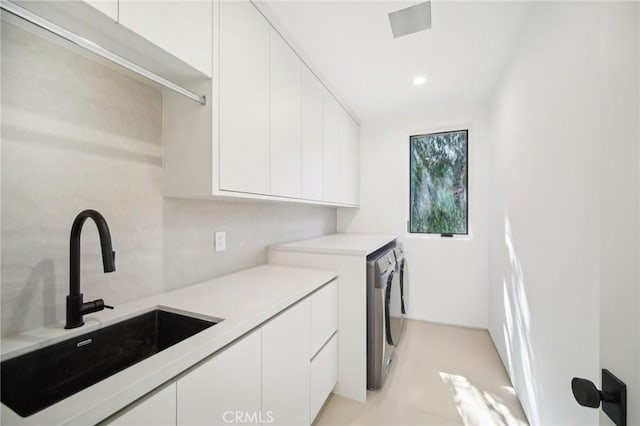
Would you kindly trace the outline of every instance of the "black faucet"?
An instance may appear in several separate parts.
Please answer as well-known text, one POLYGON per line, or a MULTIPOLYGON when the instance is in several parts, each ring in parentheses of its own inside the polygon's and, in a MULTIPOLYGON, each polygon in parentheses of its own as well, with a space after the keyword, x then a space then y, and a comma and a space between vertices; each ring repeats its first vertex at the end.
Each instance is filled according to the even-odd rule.
POLYGON ((95 222, 99 232, 103 263, 104 272, 107 273, 115 271, 115 253, 112 249, 110 232, 107 224, 103 216, 98 212, 94 210, 85 210, 78 214, 73 223, 71 231, 70 244, 70 293, 67 297, 66 302, 66 322, 65 329, 70 329, 79 327, 84 325, 83 315, 102 310, 106 308, 113 309, 112 306, 105 305, 103 299, 97 299, 93 301, 84 303, 83 300, 83 295, 80 291, 80 238, 83 225, 87 218, 91 218, 95 222))

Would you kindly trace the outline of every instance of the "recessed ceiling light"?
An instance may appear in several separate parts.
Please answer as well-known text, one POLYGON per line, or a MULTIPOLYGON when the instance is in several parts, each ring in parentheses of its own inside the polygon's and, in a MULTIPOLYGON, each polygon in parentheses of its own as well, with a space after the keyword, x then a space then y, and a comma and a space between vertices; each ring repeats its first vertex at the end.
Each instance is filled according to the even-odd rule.
POLYGON ((420 86, 425 84, 427 80, 428 79, 424 76, 416 76, 413 81, 413 84, 416 86, 420 86))

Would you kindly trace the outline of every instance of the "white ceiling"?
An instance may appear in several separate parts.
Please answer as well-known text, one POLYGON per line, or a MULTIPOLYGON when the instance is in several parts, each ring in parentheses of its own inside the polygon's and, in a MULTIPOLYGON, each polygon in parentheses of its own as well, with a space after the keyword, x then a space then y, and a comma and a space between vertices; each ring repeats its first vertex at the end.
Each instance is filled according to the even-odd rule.
POLYGON ((282 25, 306 58, 319 70, 321 75, 354 112, 362 118, 407 112, 418 108, 483 102, 488 98, 507 61, 531 6, 529 2, 432 2, 432 29, 393 39, 387 13, 416 4, 421 1, 348 2, 344 1, 282 1, 266 0, 266 11, 276 23, 282 25), (420 87, 413 86, 413 78, 418 75, 426 75, 428 82, 420 87))

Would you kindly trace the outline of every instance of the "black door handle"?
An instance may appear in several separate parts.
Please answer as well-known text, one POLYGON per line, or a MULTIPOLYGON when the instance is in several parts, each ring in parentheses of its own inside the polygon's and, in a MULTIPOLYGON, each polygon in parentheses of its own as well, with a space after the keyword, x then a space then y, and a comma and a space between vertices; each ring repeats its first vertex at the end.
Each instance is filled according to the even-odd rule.
POLYGON ((626 385, 609 371, 603 368, 602 373, 602 390, 598 390, 594 383, 587 379, 574 377, 571 382, 572 393, 577 402, 582 406, 593 408, 598 408, 602 401, 602 409, 611 419, 617 426, 626 426, 626 385))
POLYGON ((594 383, 589 380, 582 378, 573 378, 571 382, 572 391, 575 399, 582 406, 594 408, 598 408, 603 397, 602 392, 597 389, 594 383))

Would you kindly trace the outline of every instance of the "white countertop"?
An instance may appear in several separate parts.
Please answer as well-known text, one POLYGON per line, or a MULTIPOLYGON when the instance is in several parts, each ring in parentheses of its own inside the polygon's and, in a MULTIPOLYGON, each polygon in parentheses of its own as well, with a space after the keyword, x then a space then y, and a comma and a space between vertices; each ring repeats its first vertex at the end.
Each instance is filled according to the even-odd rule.
POLYGON ((390 242, 396 239, 396 235, 384 234, 367 234, 345 233, 334 234, 290 243, 271 245, 268 249, 273 250, 320 253, 366 256, 390 242))
POLYGON ((2 360, 7 359, 64 340, 84 334, 158 307, 221 319, 223 321, 64 400, 26 418, 22 418, 3 404, 1 408, 1 424, 14 425, 95 424, 121 409, 158 386, 168 381, 234 340, 260 325, 273 316, 336 277, 335 273, 326 271, 269 265, 257 267, 169 292, 153 296, 118 306, 112 311, 107 310, 85 316, 85 326, 72 330, 64 330, 64 323, 34 330, 2 341, 2 360))

